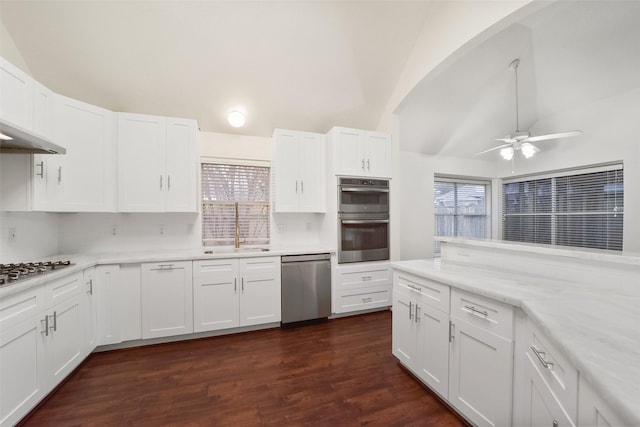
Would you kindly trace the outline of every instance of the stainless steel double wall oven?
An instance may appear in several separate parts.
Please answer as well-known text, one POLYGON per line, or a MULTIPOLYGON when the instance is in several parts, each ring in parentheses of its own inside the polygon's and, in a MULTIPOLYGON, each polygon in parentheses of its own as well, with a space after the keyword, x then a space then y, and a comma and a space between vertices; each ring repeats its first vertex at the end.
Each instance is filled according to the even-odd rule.
POLYGON ((389 181, 381 179, 353 178, 340 177, 338 188, 338 239, 339 243, 338 252, 338 263, 345 263, 384 260, 389 260, 389 181))

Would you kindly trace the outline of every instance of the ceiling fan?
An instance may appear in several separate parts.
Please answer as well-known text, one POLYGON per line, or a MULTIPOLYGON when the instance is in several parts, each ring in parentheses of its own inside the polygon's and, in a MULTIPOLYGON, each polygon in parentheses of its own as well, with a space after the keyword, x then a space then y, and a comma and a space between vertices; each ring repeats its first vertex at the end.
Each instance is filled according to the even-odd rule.
POLYGON ((520 131, 519 126, 518 93, 518 67, 521 60, 515 59, 509 64, 509 68, 515 72, 515 91, 516 97, 515 101, 516 129, 514 133, 503 138, 497 138, 498 142, 503 140, 504 144, 476 153, 474 156, 481 155, 495 150, 499 150, 502 157, 506 160, 512 160, 516 151, 521 151, 525 158, 529 158, 541 150, 532 144, 533 142, 570 137, 582 134, 582 132, 578 130, 569 131, 557 133, 533 136, 527 131, 520 131))

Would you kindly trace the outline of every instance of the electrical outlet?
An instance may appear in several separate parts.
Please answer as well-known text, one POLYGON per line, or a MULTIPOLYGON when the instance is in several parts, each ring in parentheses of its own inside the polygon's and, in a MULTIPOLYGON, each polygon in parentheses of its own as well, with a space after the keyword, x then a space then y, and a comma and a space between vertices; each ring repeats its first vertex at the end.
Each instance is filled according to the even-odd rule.
POLYGON ((114 224, 111 228, 111 234, 112 236, 116 236, 118 233, 118 227, 115 225, 114 224))
POLYGON ((8 241, 10 242, 14 242, 16 239, 16 228, 12 228, 14 227, 8 229, 8 241))

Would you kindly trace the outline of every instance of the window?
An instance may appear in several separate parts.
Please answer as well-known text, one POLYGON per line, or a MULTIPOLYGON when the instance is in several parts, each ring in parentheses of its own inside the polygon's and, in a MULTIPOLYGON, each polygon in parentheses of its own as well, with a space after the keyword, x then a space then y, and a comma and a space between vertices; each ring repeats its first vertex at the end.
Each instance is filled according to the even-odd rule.
POLYGON ((621 163, 574 171, 555 173, 544 176, 505 180, 502 187, 503 203, 503 239, 512 241, 615 250, 622 251, 623 225, 623 171, 621 163))
POLYGON ((269 168, 256 166, 202 163, 202 220, 203 246, 224 245, 234 245, 236 238, 236 224, 238 228, 240 241, 245 244, 269 244, 270 219, 269 212, 269 168))
MULTIPOLYGON (((490 184, 484 181, 475 181, 456 179, 452 179, 436 177, 434 181, 434 205, 435 219, 434 232, 435 236, 450 236, 484 238, 489 237, 488 230, 489 230, 488 199, 490 184)), ((440 254, 440 242, 435 241, 435 255, 440 254)))

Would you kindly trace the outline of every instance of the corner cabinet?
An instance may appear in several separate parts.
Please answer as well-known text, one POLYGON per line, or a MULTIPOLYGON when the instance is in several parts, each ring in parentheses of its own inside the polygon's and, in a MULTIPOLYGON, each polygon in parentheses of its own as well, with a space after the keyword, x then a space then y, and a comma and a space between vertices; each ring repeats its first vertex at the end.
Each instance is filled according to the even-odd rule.
POLYGON ((308 212, 321 213, 326 212, 326 203, 325 178, 326 174, 325 147, 324 135, 313 133, 276 129, 273 136, 273 157, 274 161, 272 171, 274 178, 274 213, 289 212, 308 212))
POLYGON ((256 258, 220 259, 194 261, 194 332, 200 332, 218 330, 277 322, 281 321, 281 280, 280 257, 254 257, 256 258))
POLYGON ((197 212, 197 164, 198 160, 197 123, 193 120, 125 113, 117 113, 118 212, 197 212))
POLYGON ((54 139, 67 149, 67 154, 55 156, 34 154, 33 159, 32 177, 33 187, 33 210, 63 212, 114 212, 116 208, 116 148, 114 136, 115 121, 113 112, 60 95, 54 95, 54 139))
POLYGON ((391 178, 392 170, 391 154, 392 152, 391 135, 386 133, 338 127, 334 127, 328 134, 333 159, 334 171, 336 175, 358 176, 391 178))

